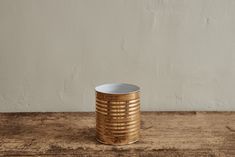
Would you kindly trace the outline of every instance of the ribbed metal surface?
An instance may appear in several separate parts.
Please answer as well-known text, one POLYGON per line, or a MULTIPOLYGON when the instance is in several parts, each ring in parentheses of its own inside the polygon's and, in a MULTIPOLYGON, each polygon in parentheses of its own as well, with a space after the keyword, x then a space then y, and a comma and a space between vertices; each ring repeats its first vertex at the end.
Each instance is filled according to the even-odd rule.
POLYGON ((107 94, 96 92, 96 137, 99 142, 106 144, 118 145, 129 144, 135 142, 139 139, 140 121, 140 99, 139 92, 135 92, 128 94, 107 94))

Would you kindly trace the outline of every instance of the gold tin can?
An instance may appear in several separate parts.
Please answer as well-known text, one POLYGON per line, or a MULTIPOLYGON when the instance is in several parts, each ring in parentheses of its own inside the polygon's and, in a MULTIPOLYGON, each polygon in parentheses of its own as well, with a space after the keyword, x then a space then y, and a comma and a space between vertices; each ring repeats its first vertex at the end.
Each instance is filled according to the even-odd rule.
POLYGON ((103 144, 120 145, 130 144, 138 141, 140 134, 140 89, 138 86, 129 84, 121 83, 115 83, 111 84, 106 84, 95 87, 96 93, 96 139, 103 144))

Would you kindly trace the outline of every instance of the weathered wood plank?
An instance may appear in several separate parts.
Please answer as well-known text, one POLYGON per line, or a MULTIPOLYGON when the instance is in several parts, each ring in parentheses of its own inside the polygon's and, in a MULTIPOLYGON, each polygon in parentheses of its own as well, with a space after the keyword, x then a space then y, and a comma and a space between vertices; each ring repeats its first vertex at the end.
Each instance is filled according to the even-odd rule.
POLYGON ((0 113, 0 156, 105 156, 148 156, 171 157, 185 156, 196 157, 200 156, 203 157, 230 157, 235 156, 235 112, 143 112, 142 116, 141 137, 140 141, 134 144, 123 146, 111 146, 98 143, 95 139, 95 113, 0 113))

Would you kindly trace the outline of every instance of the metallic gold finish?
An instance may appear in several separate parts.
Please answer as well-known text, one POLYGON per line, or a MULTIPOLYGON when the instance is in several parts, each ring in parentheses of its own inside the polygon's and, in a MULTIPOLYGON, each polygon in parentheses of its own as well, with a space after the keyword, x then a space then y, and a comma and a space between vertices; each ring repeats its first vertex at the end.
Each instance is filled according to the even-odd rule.
POLYGON ((125 93, 104 93, 96 90, 96 140, 104 144, 119 145, 131 144, 139 140, 140 133, 140 95, 139 90, 134 91, 125 93))

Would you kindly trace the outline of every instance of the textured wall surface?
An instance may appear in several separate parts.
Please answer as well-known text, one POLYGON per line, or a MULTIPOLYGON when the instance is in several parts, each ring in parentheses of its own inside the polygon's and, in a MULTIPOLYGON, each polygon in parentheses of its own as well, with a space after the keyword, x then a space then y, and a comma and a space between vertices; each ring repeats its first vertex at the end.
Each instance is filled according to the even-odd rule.
POLYGON ((94 87, 99 84, 111 82, 125 82, 140 85, 142 93, 142 110, 235 110, 235 0, 230 0, 0 0, 0 111, 95 111, 94 87))

